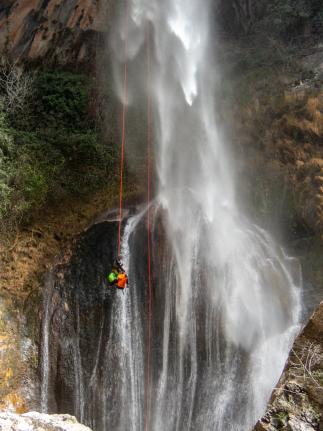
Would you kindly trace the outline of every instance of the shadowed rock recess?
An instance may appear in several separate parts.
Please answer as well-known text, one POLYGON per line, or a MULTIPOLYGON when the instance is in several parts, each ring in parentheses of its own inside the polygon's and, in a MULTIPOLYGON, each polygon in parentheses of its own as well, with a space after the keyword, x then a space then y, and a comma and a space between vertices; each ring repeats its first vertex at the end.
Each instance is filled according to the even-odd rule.
MULTIPOLYGON (((49 364, 48 409, 52 412, 81 413, 84 402, 82 389, 89 388, 90 379, 100 354, 96 357, 97 344, 99 339, 101 325, 103 324, 102 332, 106 338, 109 333, 109 319, 114 292, 106 290, 106 275, 113 259, 117 244, 117 222, 102 222, 91 227, 80 238, 71 254, 66 253, 62 262, 49 277, 46 284, 45 299, 45 307, 50 307, 47 316, 50 323, 49 332, 49 364)), ((102 372, 102 363, 100 368, 102 372)))

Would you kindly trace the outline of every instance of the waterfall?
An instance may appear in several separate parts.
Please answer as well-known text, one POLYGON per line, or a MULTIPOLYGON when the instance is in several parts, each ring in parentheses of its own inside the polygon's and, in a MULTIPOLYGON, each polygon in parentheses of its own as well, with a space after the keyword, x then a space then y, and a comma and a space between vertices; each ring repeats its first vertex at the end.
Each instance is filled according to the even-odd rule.
MULTIPOLYGON (((298 261, 287 255, 268 233, 246 218, 237 204, 235 170, 234 163, 216 120, 216 89, 219 68, 212 49, 213 38, 211 2, 195 0, 129 0, 130 12, 125 25, 119 24, 113 42, 116 55, 116 70, 120 70, 125 61, 129 66, 129 81, 128 98, 129 110, 136 107, 145 93, 149 92, 153 103, 155 134, 154 146, 158 187, 156 202, 163 220, 166 240, 169 246, 168 254, 160 263, 156 249, 154 256, 154 266, 161 278, 155 282, 154 288, 162 304, 153 305, 158 318, 157 346, 153 354, 151 430, 196 430, 237 431, 248 430, 262 414, 271 392, 280 375, 299 322, 301 276, 298 261), (151 28, 151 74, 148 86, 141 67, 148 27, 151 28), (122 56, 124 39, 127 38, 127 59, 122 56)), ((121 315, 125 306, 121 296, 118 308, 121 315)), ((143 429, 137 423, 123 429, 143 429)), ((153 249, 160 245, 153 236, 153 249)), ((121 88, 117 75, 116 89, 121 88)), ((139 249, 134 247, 130 252, 139 253, 139 249)), ((128 138, 128 145, 136 141, 128 138)))
POLYGON ((109 335, 104 351, 104 364, 105 368, 103 380, 104 391, 103 412, 102 416, 105 430, 124 431, 124 430, 135 431, 143 429, 141 411, 144 383, 143 360, 143 330, 140 317, 136 281, 129 269, 129 237, 141 217, 141 214, 128 220, 122 239, 121 250, 123 266, 129 277, 130 288, 125 291, 116 291, 110 316, 109 335), (111 368, 108 364, 113 364, 111 368))
MULTIPOLYGON (((113 39, 116 73, 127 62, 128 92, 123 92, 121 83, 116 79, 117 92, 127 95, 127 126, 134 119, 148 93, 151 99, 154 121, 154 156, 157 188, 155 199, 151 204, 152 322, 147 316, 147 215, 145 211, 123 221, 122 260, 129 277, 129 289, 122 291, 107 286, 106 279, 116 248, 118 222, 112 217, 106 217, 82 233, 70 256, 50 276, 45 290, 42 333, 41 408, 73 413, 96 431, 142 431, 149 417, 148 431, 248 431, 262 415, 271 393, 280 376, 299 323, 301 308, 300 294, 302 283, 299 262, 288 255, 269 233, 249 220, 238 205, 234 160, 217 123, 215 94, 218 83, 219 69, 212 47, 215 36, 212 23, 211 0, 159 0, 128 0, 113 39), (151 36, 150 73, 147 80, 145 52, 148 32, 151 36), (152 333, 150 356, 151 374, 147 379, 147 333, 152 333), (147 413, 146 394, 151 394, 147 413), (126 59, 124 47, 125 37, 127 41, 126 59)), ((135 153, 143 154, 140 131, 147 127, 136 123, 127 134, 126 149, 128 160, 133 161, 135 153)))
POLYGON ((76 310, 76 331, 74 339, 74 353, 73 357, 74 361, 75 377, 75 388, 76 392, 75 401, 75 410, 82 423, 84 420, 85 398, 84 378, 83 375, 83 369, 81 356, 80 341, 80 333, 81 329, 80 320, 80 311, 79 300, 77 297, 76 310))

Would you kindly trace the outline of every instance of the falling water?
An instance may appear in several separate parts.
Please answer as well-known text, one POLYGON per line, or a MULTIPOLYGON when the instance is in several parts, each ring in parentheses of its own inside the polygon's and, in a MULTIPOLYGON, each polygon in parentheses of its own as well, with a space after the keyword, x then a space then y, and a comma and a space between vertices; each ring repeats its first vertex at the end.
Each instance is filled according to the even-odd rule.
MULTIPOLYGON (((114 40, 117 64, 121 70, 126 60, 128 67, 128 83, 127 100, 129 117, 139 107, 144 97, 150 94, 154 116, 154 149, 157 178, 157 194, 152 207, 152 303, 151 378, 147 379, 147 240, 146 212, 127 220, 122 239, 123 264, 129 275, 130 287, 124 292, 107 288, 105 281, 107 266, 113 252, 114 222, 94 226, 85 232, 72 260, 61 267, 65 277, 51 274, 45 289, 42 335, 41 407, 44 412, 50 408, 65 411, 65 406, 96 431, 142 431, 149 417, 148 431, 248 431, 261 415, 282 370, 299 322, 301 276, 298 260, 289 257, 268 233, 248 220, 237 204, 233 162, 216 121, 215 100, 218 66, 212 55, 213 36, 211 23, 210 1, 188 0, 127 0, 128 4, 114 40), (151 45, 149 76, 143 60, 149 32, 151 45), (146 411, 146 390, 151 394, 150 411, 146 411), (125 38, 127 58, 123 58, 125 38), (107 232, 107 238, 99 237, 102 232, 107 232)), ((127 149, 133 152, 136 138, 127 136, 127 149)))
POLYGON ((80 323, 80 311, 79 300, 77 297, 76 310, 76 333, 74 339, 74 353, 73 357, 74 361, 75 377, 75 394, 76 392, 75 400, 75 411, 81 422, 85 421, 84 420, 85 399, 84 390, 84 382, 82 361, 81 357, 80 340, 80 330, 81 332, 80 323))
MULTIPOLYGON (((299 321, 300 305, 299 294, 301 279, 298 262, 286 255, 269 234, 249 221, 238 207, 235 190, 234 165, 216 123, 215 100, 218 66, 212 55, 213 36, 211 22, 212 18, 210 1, 190 0, 129 0, 130 14, 122 19, 127 25, 120 25, 114 44, 119 65, 128 62, 130 80, 127 104, 134 100, 141 87, 151 95, 155 117, 155 149, 159 210, 162 214, 166 238, 170 248, 167 258, 159 263, 155 252, 154 261, 163 280, 157 281, 154 287, 162 297, 162 310, 160 332, 155 334, 161 350, 154 353, 152 392, 151 430, 198 430, 237 431, 248 430, 262 414, 271 392, 279 377, 299 321), (138 61, 145 51, 147 27, 151 35, 151 72, 147 89, 138 61), (127 38, 127 58, 122 58, 122 45, 127 38)), ((124 300, 121 296, 116 308, 127 325, 124 300)), ((128 425, 124 424, 124 429, 142 430, 140 423, 136 421, 128 425)), ((126 365, 131 368, 131 358, 125 355, 126 365)), ((122 349, 126 334, 119 334, 122 349)), ((123 379, 122 374, 115 373, 114 379, 123 379)), ((131 253, 139 253, 134 247, 131 253)), ((128 410, 135 407, 130 403, 128 410)), ((120 411, 125 411, 121 404, 120 411)))
POLYGON ((41 366, 41 398, 40 402, 41 406, 41 412, 46 413, 48 412, 48 401, 49 379, 49 347, 50 337, 49 333, 50 319, 50 310, 52 298, 52 293, 53 275, 54 274, 50 273, 46 282, 44 290, 43 312, 42 333, 42 345, 41 359, 42 357, 41 366))
POLYGON ((110 331, 107 343, 105 347, 104 364, 113 364, 113 369, 107 366, 104 373, 103 415, 104 431, 110 430, 119 431, 127 430, 134 431, 142 429, 142 415, 141 407, 143 395, 144 380, 143 367, 143 348, 142 343, 143 335, 138 303, 136 282, 129 270, 129 237, 141 217, 141 214, 130 219, 126 225, 122 240, 121 248, 122 260, 124 268, 129 275, 131 290, 117 291, 114 297, 110 319, 110 331))

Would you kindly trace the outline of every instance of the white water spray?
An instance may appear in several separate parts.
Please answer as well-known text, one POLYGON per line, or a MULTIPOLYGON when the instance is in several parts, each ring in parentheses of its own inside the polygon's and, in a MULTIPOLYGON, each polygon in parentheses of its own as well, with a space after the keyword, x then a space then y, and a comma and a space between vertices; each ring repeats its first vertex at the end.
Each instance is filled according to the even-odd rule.
MULTIPOLYGON (((171 244, 173 257, 165 267, 165 299, 162 364, 154 383, 155 398, 152 417, 152 430, 186 430, 190 429, 240 431, 249 429, 263 412, 271 391, 280 376, 298 322, 300 309, 299 290, 301 279, 297 261, 288 257, 267 232, 247 221, 236 204, 233 166, 215 120, 215 100, 217 65, 212 56, 212 44, 210 2, 195 0, 131 0, 128 28, 119 26, 124 32, 115 46, 119 49, 128 32, 128 58, 120 60, 129 62, 132 75, 131 62, 142 54, 148 25, 152 27, 153 47, 151 85, 147 90, 151 93, 156 121, 156 167, 159 183, 159 201, 163 209, 168 240, 171 244), (199 358, 198 350, 204 336, 207 359, 199 358), (170 345, 175 332, 176 352, 170 345), (201 316, 201 303, 207 304, 201 316)), ((138 86, 142 81, 139 77, 133 79, 138 86)), ((136 91, 130 88, 129 93, 132 98, 136 91)))
POLYGON ((50 273, 46 282, 44 290, 43 309, 42 335, 41 354, 41 381, 40 402, 41 412, 46 413, 48 412, 48 401, 49 381, 50 377, 49 373, 50 367, 49 348, 50 340, 50 333, 49 329, 50 323, 50 311, 52 299, 52 293, 53 275, 54 274, 50 273))
POLYGON ((110 334, 105 349, 105 357, 104 361, 106 365, 104 377, 104 389, 103 415, 104 431, 111 429, 118 431, 136 431, 143 428, 142 412, 141 408, 144 383, 142 333, 142 329, 135 281, 129 273, 129 237, 142 215, 129 219, 122 238, 121 251, 123 258, 122 262, 125 270, 130 276, 131 290, 121 291, 116 289, 110 317, 110 334))

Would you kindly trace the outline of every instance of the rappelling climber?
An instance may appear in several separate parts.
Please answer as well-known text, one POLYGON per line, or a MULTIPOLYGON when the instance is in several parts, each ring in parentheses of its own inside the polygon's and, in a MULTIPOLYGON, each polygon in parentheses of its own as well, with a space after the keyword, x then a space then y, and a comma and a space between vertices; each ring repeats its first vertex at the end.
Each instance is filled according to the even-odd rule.
POLYGON ((116 268, 119 272, 124 273, 125 273, 125 271, 121 263, 121 261, 120 257, 118 257, 114 259, 113 264, 113 268, 116 268))
POLYGON ((119 273, 118 276, 117 280, 116 287, 120 289, 124 289, 126 288, 128 283, 128 279, 126 273, 119 273))
POLYGON ((110 285, 114 285, 117 281, 118 277, 118 270, 116 268, 112 268, 112 269, 107 278, 109 282, 110 285))
POLYGON ((123 289, 122 290, 126 288, 128 283, 128 279, 127 275, 120 262, 119 258, 116 258, 113 263, 111 271, 109 275, 108 274, 108 279, 110 286, 114 286, 119 289, 123 289))

